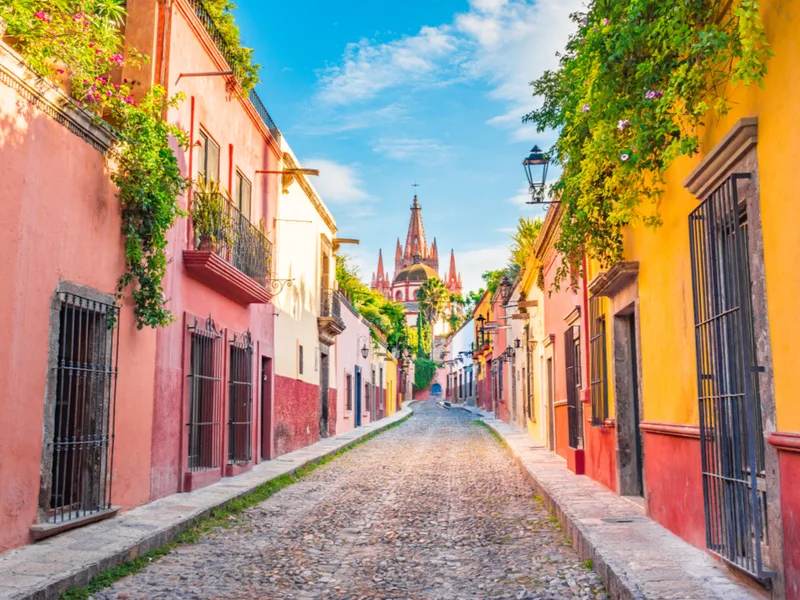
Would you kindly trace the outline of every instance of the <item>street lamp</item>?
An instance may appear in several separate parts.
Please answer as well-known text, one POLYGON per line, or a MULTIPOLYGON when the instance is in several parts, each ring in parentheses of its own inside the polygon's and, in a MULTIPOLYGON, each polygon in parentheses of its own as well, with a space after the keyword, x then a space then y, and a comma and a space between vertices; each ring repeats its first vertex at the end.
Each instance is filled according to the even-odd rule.
POLYGON ((521 342, 520 338, 517 338, 513 341, 515 341, 515 348, 521 348, 521 342))
POLYGON ((526 204, 551 204, 555 202, 547 202, 543 201, 547 173, 550 160, 536 144, 531 150, 530 154, 523 162, 529 184, 529 192, 533 198, 526 204))
POLYGON ((363 345, 360 350, 362 356, 365 360, 369 355, 370 350, 367 344, 367 335, 361 335, 357 341, 357 346, 363 338, 363 345))
POLYGON ((499 286, 501 291, 501 296, 503 303, 503 305, 507 305, 510 299, 512 290, 512 284, 507 275, 504 275, 499 286))
POLYGON ((485 339, 484 324, 486 320, 484 316, 480 315, 476 320, 478 323, 478 331, 480 335, 480 345, 482 348, 485 344, 485 339))

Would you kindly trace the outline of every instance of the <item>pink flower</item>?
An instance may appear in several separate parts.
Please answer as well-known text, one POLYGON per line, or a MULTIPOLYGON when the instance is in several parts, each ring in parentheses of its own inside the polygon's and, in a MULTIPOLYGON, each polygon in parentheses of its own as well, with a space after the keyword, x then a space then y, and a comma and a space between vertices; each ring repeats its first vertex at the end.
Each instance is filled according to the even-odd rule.
POLYGON ((621 131, 629 127, 630 125, 630 120, 626 119, 623 119, 619 120, 617 128, 621 131))
POLYGON ((127 84, 128 83, 128 79, 126 78, 124 78, 123 81, 123 83, 127 84))
POLYGON ((37 11, 34 16, 38 19, 45 23, 50 23, 52 20, 52 18, 48 16, 47 12, 41 11, 37 11))
POLYGON ((588 104, 584 104, 582 107, 582 112, 589 112, 590 110, 590 105, 588 104))
POLYGON ((63 75, 65 73, 64 69, 59 68, 58 67, 57 72, 59 75, 63 75))
POLYGON ((646 99, 658 99, 662 97, 663 97, 663 92, 659 90, 650 89, 645 95, 646 99))
POLYGON ((73 22, 78 22, 82 20, 83 19, 83 15, 81 13, 77 13, 72 17, 73 22))
POLYGON ((88 48, 94 48, 95 44, 94 42, 90 42, 88 46, 90 47, 88 48))
POLYGON ((109 89, 106 93, 107 97, 109 97, 109 98, 113 96, 113 92, 110 90, 109 89))
POLYGON ((626 161, 630 158, 629 154, 625 153, 624 153, 620 155, 620 158, 623 162, 626 161))
POLYGON ((123 67, 123 55, 119 53, 115 53, 117 54, 113 54, 110 58, 110 62, 116 63, 119 67, 123 67))
POLYGON ((97 79, 101 84, 105 84, 108 82, 106 77, 101 75, 102 76, 98 76, 97 79))
POLYGON ((602 21, 602 25, 604 26, 608 26, 609 22, 609 20, 608 18, 604 18, 602 21))

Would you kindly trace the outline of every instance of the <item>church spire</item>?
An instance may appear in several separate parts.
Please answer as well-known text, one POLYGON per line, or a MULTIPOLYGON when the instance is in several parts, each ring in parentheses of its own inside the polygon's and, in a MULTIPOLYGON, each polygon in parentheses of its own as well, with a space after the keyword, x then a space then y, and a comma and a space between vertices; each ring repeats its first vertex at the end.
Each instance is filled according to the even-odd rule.
POLYGON ((460 294, 462 293, 463 287, 460 273, 457 272, 454 252, 452 248, 451 251, 449 269, 446 281, 446 286, 451 293, 460 294))
POLYGON ((382 255, 382 250, 379 250, 379 257, 377 271, 377 278, 378 280, 382 280, 385 278, 383 262, 382 255))
POLYGON ((395 273, 399 272, 403 267, 403 252, 399 236, 397 239, 395 258, 395 273))
POLYGON ((419 255, 420 259, 424 260, 428 257, 428 253, 421 213, 421 207, 417 196, 415 193, 411 210, 411 214, 403 258, 404 267, 411 264, 415 255, 419 255))

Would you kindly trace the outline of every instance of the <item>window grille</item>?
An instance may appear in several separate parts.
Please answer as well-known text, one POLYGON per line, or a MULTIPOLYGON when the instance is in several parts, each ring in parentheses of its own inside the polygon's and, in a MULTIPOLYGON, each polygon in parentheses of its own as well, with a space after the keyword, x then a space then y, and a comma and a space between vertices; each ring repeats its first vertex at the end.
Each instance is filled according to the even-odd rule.
POLYGON ((601 299, 597 297, 591 297, 589 303, 589 313, 590 336, 589 340, 590 360, 590 384, 592 408, 592 425, 601 427, 609 416, 608 395, 607 359, 606 336, 606 321, 602 311, 601 299))
POLYGON ((229 464, 242 465, 249 463, 252 459, 252 449, 251 436, 252 432, 253 356, 253 348, 250 332, 248 331, 241 335, 233 337, 230 347, 229 385, 228 444, 228 458, 229 464))
POLYGON ((567 389, 567 405, 568 413, 569 445, 573 448, 583 448, 583 415, 582 404, 580 400, 580 338, 575 336, 575 327, 569 327, 565 333, 565 366, 567 389))
POLYGON ((52 447, 52 463, 48 520, 53 523, 69 521, 111 508, 115 420, 115 405, 119 335, 118 326, 119 310, 116 306, 68 293, 58 293, 60 303, 58 360, 56 370, 55 408, 52 447))
POLYGON ((220 467, 221 422, 222 418, 222 350, 221 334, 211 316, 203 322, 196 320, 188 327, 190 342, 190 368, 188 378, 189 392, 188 451, 188 468, 190 473, 220 467))
POLYGON ((766 514, 767 506, 763 433, 758 373, 764 369, 757 364, 752 307, 746 205, 739 202, 737 182, 749 178, 750 174, 735 174, 730 177, 690 214, 689 220, 696 341, 702 472, 707 548, 737 567, 759 578, 775 576, 765 565, 769 540, 766 514))

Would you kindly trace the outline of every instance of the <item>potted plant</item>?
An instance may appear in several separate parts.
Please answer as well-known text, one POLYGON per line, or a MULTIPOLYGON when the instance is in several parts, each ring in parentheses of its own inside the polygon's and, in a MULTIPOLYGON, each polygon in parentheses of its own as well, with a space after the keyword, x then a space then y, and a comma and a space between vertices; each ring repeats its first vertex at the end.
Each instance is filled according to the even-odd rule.
POLYGON ((218 248, 230 245, 233 241, 233 222, 229 214, 225 190, 218 181, 199 176, 195 184, 195 188, 192 202, 191 215, 198 250, 217 252, 218 248))

